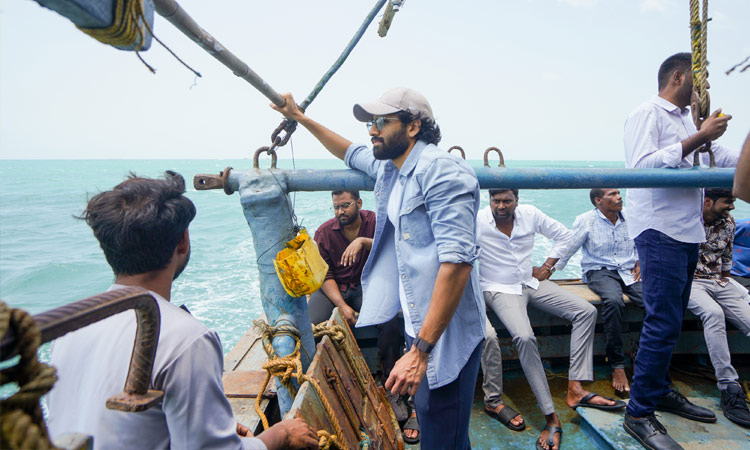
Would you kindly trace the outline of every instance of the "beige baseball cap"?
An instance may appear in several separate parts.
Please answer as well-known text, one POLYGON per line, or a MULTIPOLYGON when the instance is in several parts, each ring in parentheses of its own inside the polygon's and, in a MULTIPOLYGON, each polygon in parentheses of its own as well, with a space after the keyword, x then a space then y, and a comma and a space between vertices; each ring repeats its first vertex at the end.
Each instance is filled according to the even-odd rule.
POLYGON ((405 111, 425 117, 435 121, 430 104, 423 95, 411 89, 402 87, 395 87, 387 90, 374 102, 363 103, 354 105, 353 110, 354 116, 358 121, 365 122, 372 120, 373 116, 381 116, 396 113, 400 111, 405 111))

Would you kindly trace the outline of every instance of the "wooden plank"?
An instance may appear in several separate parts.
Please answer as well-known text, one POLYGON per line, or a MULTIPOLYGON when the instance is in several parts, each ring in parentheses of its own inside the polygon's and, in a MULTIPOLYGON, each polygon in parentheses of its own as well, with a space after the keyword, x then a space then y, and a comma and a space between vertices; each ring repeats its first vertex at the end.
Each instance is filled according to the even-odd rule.
MULTIPOLYGON (((383 390, 378 388, 363 357, 359 356, 355 358, 355 363, 368 380, 366 402, 371 404, 373 409, 377 414, 377 420, 362 416, 366 431, 371 438, 378 436, 380 432, 385 432, 386 436, 385 442, 393 443, 394 446, 389 448, 404 449, 404 442, 396 418, 383 390)), ((336 307, 328 323, 329 326, 340 325, 345 329, 345 344, 351 348, 355 355, 362 355, 351 330, 336 307)), ((337 355, 342 359, 340 364, 350 366, 343 352, 337 355)), ((354 376, 354 369, 350 367, 352 376, 354 376)))
MULTIPOLYGON (((238 370, 230 372, 226 372, 223 376, 224 393, 227 398, 256 398, 259 394, 265 380, 267 371, 263 370, 257 370, 247 371, 238 370)), ((273 383, 269 382, 263 394, 264 398, 276 398, 276 392, 271 389, 273 383)))
MULTIPOLYGON (((317 380, 322 393, 328 401, 332 408, 334 415, 337 419, 346 441, 351 444, 359 443, 359 430, 360 422, 355 410, 360 404, 352 404, 341 387, 344 383, 336 370, 326 351, 322 347, 326 340, 328 345, 333 345, 328 337, 324 337, 321 343, 318 344, 316 354, 307 372, 307 375, 317 380)), ((334 433, 333 427, 327 431, 334 433)))

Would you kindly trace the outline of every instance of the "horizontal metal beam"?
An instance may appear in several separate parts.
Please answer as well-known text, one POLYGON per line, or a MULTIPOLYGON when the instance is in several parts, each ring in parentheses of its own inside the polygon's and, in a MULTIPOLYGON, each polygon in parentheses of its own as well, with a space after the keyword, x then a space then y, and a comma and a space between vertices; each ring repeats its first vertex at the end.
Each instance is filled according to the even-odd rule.
MULTIPOLYGON (((533 189, 583 189, 595 187, 630 188, 657 187, 668 188, 715 187, 732 187, 735 169, 723 168, 658 169, 594 168, 498 168, 482 167, 474 169, 482 189, 503 187, 508 188, 533 189)), ((299 191, 326 191, 346 188, 364 190, 373 190, 374 180, 363 173, 355 170, 292 170, 270 169, 276 179, 285 181, 288 192, 299 191)), ((240 184, 247 183, 260 176, 268 176, 269 170, 253 170, 247 171, 233 170, 227 180, 231 191, 237 191, 240 184)))

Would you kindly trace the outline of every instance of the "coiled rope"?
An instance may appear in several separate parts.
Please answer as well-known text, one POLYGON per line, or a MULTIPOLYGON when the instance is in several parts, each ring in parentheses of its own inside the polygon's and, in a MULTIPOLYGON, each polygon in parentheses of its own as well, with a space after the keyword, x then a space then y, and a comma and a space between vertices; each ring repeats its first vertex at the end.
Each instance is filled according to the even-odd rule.
POLYGON ((1 421, 0 448, 23 449, 54 449, 44 422, 40 402, 41 397, 50 391, 57 379, 55 368, 38 361, 37 350, 41 342, 41 334, 35 321, 26 311, 8 307, 5 303, 0 301, 0 337, 12 326, 16 330, 19 337, 19 350, 20 358, 17 365, 0 371, 0 385, 17 382, 19 390, 9 398, 0 400, 1 421))
MULTIPOLYGON (((708 0, 703 0, 702 11, 702 19, 700 15, 700 9, 698 0, 690 0, 691 57, 692 67, 693 91, 691 102, 691 108, 695 125, 698 130, 710 113, 710 98, 708 93, 707 68, 707 46, 708 0)), ((708 142, 694 153, 694 166, 700 166, 700 152, 709 152, 710 167, 715 167, 715 158, 711 148, 711 142, 708 142)))
MULTIPOLYGON (((352 448, 345 440, 342 430, 330 404, 322 392, 317 380, 303 373, 300 354, 300 335, 298 330, 290 325, 281 325, 273 327, 261 320, 253 320, 254 326, 261 332, 263 345, 269 360, 261 367, 267 371, 263 386, 260 392, 264 392, 272 376, 276 376, 289 391, 293 398, 297 392, 292 382, 293 376, 300 385, 305 381, 309 382, 318 395, 333 426, 335 434, 331 434, 325 430, 319 430, 317 434, 319 439, 319 446, 321 450, 352 448), (272 338, 277 335, 287 335, 295 339, 295 349, 290 355, 278 358, 272 346, 272 338)), ((260 407, 261 395, 257 395, 255 403, 255 410, 263 424, 265 430, 270 426, 267 418, 260 407)))
POLYGON ((113 23, 107 28, 90 28, 76 27, 81 31, 102 43, 118 47, 129 47, 135 45, 134 51, 139 59, 153 74, 156 70, 144 60, 139 52, 146 40, 145 30, 149 31, 153 38, 184 66, 194 73, 197 77, 201 77, 200 73, 196 71, 175 54, 171 49, 155 36, 144 15, 143 0, 117 0, 115 10, 113 23))

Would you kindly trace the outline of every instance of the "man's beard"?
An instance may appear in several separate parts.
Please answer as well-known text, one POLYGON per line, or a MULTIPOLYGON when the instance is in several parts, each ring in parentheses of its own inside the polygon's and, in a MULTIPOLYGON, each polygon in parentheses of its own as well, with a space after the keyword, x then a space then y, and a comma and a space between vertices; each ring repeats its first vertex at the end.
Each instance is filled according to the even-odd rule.
POLYGON ((409 146, 409 139, 406 132, 406 129, 402 127, 401 129, 392 135, 387 142, 382 138, 376 137, 372 139, 379 141, 379 145, 373 145, 373 154, 376 159, 381 160, 391 160, 397 158, 405 153, 409 146))
POLYGON ((189 261, 191 253, 191 249, 189 249, 184 262, 181 266, 177 268, 173 277, 173 281, 177 279, 184 270, 186 267, 189 261))
POLYGON ((346 226, 354 222, 358 216, 359 214, 359 210, 356 210, 351 216, 345 215, 340 215, 336 217, 341 226, 346 226), (345 219, 342 218, 345 217, 345 219))

